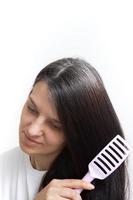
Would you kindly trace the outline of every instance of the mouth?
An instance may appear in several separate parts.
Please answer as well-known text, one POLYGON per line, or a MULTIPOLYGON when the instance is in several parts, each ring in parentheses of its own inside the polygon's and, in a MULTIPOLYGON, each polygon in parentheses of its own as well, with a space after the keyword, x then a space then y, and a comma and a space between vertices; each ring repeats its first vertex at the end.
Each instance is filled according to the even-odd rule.
POLYGON ((24 143, 28 145, 29 146, 34 146, 41 145, 43 144, 39 142, 32 139, 24 133, 24 143))

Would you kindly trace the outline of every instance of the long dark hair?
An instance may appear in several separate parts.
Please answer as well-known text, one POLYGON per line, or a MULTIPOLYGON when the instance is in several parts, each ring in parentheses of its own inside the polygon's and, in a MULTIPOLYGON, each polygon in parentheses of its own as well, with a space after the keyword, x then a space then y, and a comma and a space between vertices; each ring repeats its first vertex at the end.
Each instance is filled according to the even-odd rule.
MULTIPOLYGON (((67 142, 63 150, 57 158, 53 162, 50 168, 42 180, 39 191, 49 183, 53 179, 63 179, 67 178, 81 179, 85 175, 88 170, 88 164, 96 155, 112 138, 118 134, 124 137, 118 118, 115 112, 107 93, 102 80, 98 73, 90 64, 83 60, 78 58, 63 58, 48 65, 41 70, 37 76, 33 85, 40 81, 47 83, 49 90, 59 118, 60 119, 67 142)), ((126 200, 126 166, 125 161, 114 173, 104 180, 94 180, 92 183, 96 185, 95 190, 91 191, 84 190, 81 194, 82 200, 126 200)))

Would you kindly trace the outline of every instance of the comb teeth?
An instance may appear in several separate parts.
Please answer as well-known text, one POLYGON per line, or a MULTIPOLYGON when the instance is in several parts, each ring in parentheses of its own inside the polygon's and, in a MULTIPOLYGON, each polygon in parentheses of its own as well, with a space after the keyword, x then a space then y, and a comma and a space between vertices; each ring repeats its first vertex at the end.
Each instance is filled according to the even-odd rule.
MULTIPOLYGON (((125 140, 119 135, 117 135, 109 144, 104 147, 102 151, 89 163, 88 167, 88 171, 84 177, 81 179, 88 182, 92 182, 95 178, 98 179, 104 179, 111 174, 114 170, 118 168, 127 157, 132 149, 131 148, 125 140)), ((81 193, 83 189, 76 189, 79 194, 81 193)))
POLYGON ((128 155, 130 151, 130 148, 126 142, 121 136, 117 135, 101 152, 97 155, 96 159, 94 159, 94 163, 105 175, 112 171, 120 165, 125 159, 128 155))

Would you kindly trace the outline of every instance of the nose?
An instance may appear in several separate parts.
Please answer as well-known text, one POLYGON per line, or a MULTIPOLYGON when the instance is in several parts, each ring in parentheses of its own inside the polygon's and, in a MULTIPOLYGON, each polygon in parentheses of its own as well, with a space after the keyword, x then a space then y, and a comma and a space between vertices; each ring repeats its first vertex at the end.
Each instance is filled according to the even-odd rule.
POLYGON ((36 136, 39 137, 37 136, 42 136, 43 134, 43 123, 42 119, 38 118, 37 119, 31 122, 27 128, 28 135, 32 137, 36 136))

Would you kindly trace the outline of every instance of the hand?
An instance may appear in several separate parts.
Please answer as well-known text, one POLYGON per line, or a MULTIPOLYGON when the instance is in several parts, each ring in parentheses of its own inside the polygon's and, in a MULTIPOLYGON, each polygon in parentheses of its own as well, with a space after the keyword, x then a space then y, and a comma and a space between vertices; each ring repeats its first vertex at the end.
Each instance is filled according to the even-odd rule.
POLYGON ((75 190, 73 189, 78 189, 82 188, 83 189, 90 190, 94 189, 94 186, 90 183, 88 183, 82 180, 76 179, 62 179, 64 180, 57 179, 53 179, 49 184, 38 193, 34 200, 67 200, 82 200, 80 194, 75 190))

